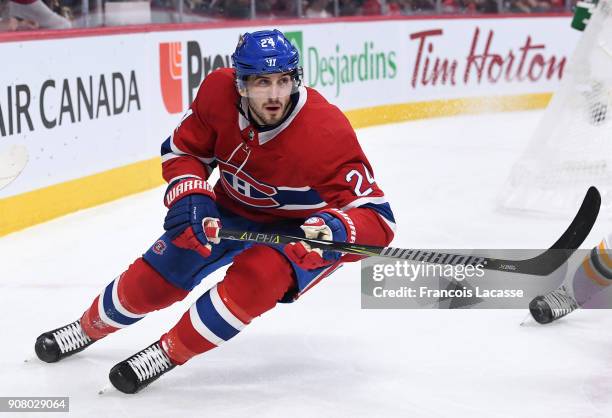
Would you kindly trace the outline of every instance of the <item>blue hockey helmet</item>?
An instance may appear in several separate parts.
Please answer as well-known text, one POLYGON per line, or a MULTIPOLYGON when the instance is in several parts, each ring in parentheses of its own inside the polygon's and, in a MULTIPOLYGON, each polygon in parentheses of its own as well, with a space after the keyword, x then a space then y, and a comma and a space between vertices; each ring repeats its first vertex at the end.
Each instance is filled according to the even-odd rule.
POLYGON ((300 84, 302 71, 299 65, 299 51, 278 29, 257 31, 243 34, 240 38, 235 51, 232 55, 232 62, 236 72, 237 86, 242 95, 246 87, 244 83, 250 75, 256 75, 290 72, 296 89, 300 84))

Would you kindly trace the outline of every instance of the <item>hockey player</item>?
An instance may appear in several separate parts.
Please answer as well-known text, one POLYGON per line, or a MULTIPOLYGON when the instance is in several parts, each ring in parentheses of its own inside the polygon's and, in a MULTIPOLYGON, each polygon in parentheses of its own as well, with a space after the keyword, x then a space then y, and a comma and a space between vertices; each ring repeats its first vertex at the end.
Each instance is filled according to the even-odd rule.
MULTIPOLYGON (((559 319, 582 307, 587 308, 612 308, 612 300, 606 292, 612 283, 612 234, 608 234, 584 259, 581 264, 571 277, 560 287, 542 296, 538 296, 530 302, 529 309, 532 316, 538 323, 547 324, 559 319)), ((603 126, 609 114, 604 84, 601 80, 605 80, 611 78, 609 72, 601 71, 602 66, 591 62, 590 67, 593 71, 589 73, 590 80, 581 84, 580 89, 587 104, 587 119, 592 126, 603 126)), ((592 15, 599 0, 587 0, 579 2, 575 8, 571 27, 583 32, 592 19, 592 15)))
POLYGON ((531 315, 538 323, 545 324, 552 322, 567 315, 580 307, 591 308, 612 308, 612 300, 604 293, 612 283, 612 233, 600 242, 598 246, 592 249, 569 280, 557 289, 543 296, 538 296, 531 301, 529 307, 531 315))
POLYGON ((207 276, 222 266, 232 263, 223 280, 201 296, 172 328, 151 345, 112 367, 109 377, 113 385, 122 392, 135 393, 176 366, 231 339, 255 318, 274 307, 277 302, 291 302, 331 273, 342 263, 359 257, 312 249, 301 241, 284 246, 218 240, 219 228, 279 232, 331 240, 386 246, 393 238, 394 217, 383 193, 374 180, 371 167, 359 145, 354 131, 342 113, 314 90, 303 86, 298 51, 278 30, 247 33, 242 36, 232 57, 233 69, 218 69, 205 78, 193 103, 174 132, 162 145, 162 171, 168 185, 164 201, 168 209, 164 224, 165 233, 123 273, 109 284, 77 321, 39 336, 34 346, 38 357, 45 362, 55 362, 82 350, 101 338, 141 320, 147 313, 164 308, 182 299, 207 276), (214 188, 206 182, 214 168, 218 168, 220 177, 214 188))

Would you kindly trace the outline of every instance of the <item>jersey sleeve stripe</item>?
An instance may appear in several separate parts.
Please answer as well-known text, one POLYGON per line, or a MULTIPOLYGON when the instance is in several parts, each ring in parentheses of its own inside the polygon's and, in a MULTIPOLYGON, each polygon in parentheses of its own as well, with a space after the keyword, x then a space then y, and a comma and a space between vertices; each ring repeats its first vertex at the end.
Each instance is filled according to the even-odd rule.
POLYGON ((362 206, 369 203, 376 204, 378 205, 387 203, 386 197, 362 197, 353 201, 344 207, 340 208, 342 211, 346 211, 350 209, 362 206))
POLYGON ((385 223, 394 234, 395 234, 397 227, 395 222, 393 222, 389 221, 386 217, 382 216, 381 214, 377 212, 377 213, 379 216, 385 223))
POLYGON ((196 178, 201 180, 205 180, 200 177, 200 176, 193 174, 186 174, 184 175, 180 175, 173 178, 168 181, 168 184, 171 184, 176 181, 185 178, 196 178))
POLYGON ((174 136, 172 135, 163 142, 161 149, 162 161, 166 161, 170 159, 179 157, 189 155, 197 159, 203 163, 209 165, 213 164, 217 159, 214 157, 204 157, 196 155, 191 154, 182 150, 178 148, 174 141, 174 136))
POLYGON ((164 163, 170 160, 174 159, 179 158, 179 156, 175 154, 169 153, 161 156, 162 163, 164 163))
POLYGON ((364 198, 358 199, 347 206, 372 209, 380 217, 394 234, 396 230, 396 224, 393 213, 390 206, 388 202, 384 201, 384 203, 373 203, 372 201, 380 202, 380 199, 384 200, 384 197, 377 198, 371 198, 368 202, 364 201, 364 198), (361 201, 361 204, 357 206, 352 206, 356 201, 361 201))
POLYGON ((327 202, 320 202, 320 203, 308 205, 290 204, 281 206, 275 209, 284 210, 302 210, 315 209, 322 208, 327 206, 327 202))

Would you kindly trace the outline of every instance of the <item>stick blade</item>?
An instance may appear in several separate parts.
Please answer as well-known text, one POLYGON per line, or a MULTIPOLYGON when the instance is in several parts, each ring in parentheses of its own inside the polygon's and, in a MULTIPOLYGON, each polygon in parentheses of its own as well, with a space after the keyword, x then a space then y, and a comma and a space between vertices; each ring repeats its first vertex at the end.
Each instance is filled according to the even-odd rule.
POLYGON ((526 273, 544 276, 551 274, 567 261, 570 257, 580 246, 584 241, 590 232, 596 221, 600 210, 601 202, 601 196, 596 187, 592 186, 588 189, 582 204, 575 217, 569 226, 559 239, 546 251, 538 256, 524 262, 524 268, 526 273))
POLYGON ((486 268, 493 270, 497 270, 508 271, 507 265, 513 266, 511 271, 524 274, 540 276, 548 276, 561 267, 580 246, 584 241, 590 232, 596 221, 599 213, 601 202, 601 196, 598 190, 592 186, 588 190, 582 203, 577 213, 569 226, 557 241, 548 249, 535 257, 523 260, 511 260, 491 259, 486 268))
POLYGON ((572 222, 564 233, 551 247, 553 249, 575 249, 579 248, 589 234, 597 219, 600 210, 601 202, 601 197, 600 193, 596 187, 591 186, 588 190, 581 206, 572 222))

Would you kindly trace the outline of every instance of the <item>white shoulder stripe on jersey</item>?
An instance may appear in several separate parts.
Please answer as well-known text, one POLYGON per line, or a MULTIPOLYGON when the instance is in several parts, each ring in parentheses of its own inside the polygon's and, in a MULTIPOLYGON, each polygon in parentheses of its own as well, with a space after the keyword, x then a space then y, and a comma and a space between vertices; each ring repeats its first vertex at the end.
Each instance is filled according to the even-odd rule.
POLYGON ((191 323, 197 332, 204 338, 208 341, 217 346, 221 344, 225 341, 212 332, 202 321, 199 316, 195 302, 189 310, 191 323))
POLYGON ((245 327, 245 324, 230 311, 222 300, 219 294, 218 295, 217 284, 211 289, 210 294, 211 300, 214 307, 221 317, 234 328, 240 331, 245 327))

